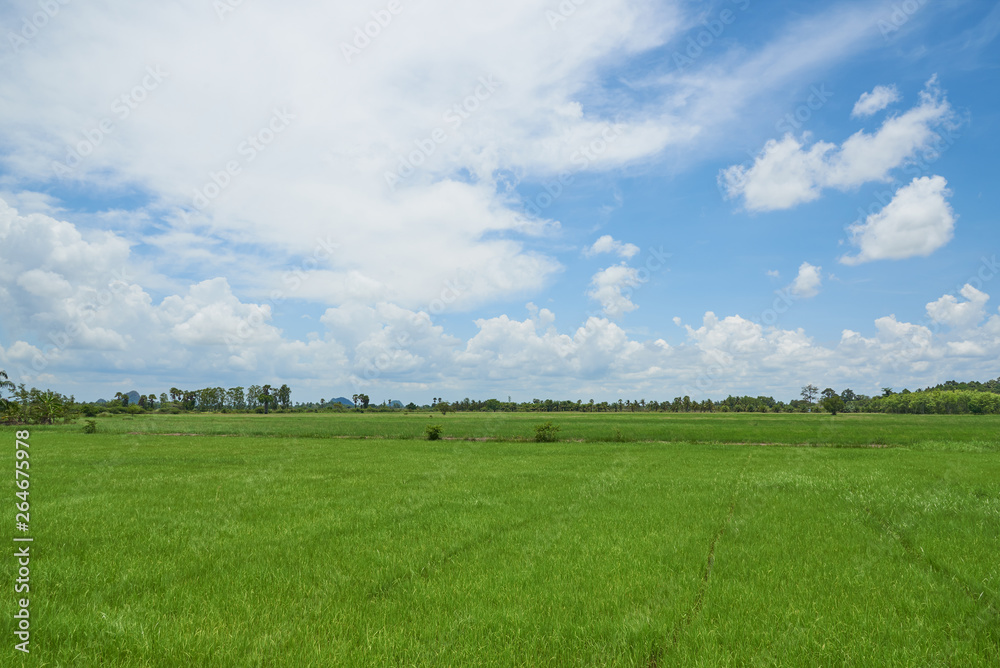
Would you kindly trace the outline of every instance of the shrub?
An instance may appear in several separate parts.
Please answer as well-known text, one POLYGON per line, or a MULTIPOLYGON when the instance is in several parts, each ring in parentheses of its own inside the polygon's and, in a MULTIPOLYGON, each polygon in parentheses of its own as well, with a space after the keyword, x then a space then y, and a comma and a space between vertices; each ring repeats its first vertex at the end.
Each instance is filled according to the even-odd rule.
POLYGON ((535 427, 535 441, 540 443, 545 442, 556 442, 560 428, 560 427, 549 421, 535 427))
POLYGON ((441 425, 428 425, 425 429, 426 436, 427 440, 431 440, 432 441, 440 439, 443 428, 441 425))
POLYGON ((88 419, 83 427, 83 432, 89 434, 96 433, 97 429, 96 420, 88 419))

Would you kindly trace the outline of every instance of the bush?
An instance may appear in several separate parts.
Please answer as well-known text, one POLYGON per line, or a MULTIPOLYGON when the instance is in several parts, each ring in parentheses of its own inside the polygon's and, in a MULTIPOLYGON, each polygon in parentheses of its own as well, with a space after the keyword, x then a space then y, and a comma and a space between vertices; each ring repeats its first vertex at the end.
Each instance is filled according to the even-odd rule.
POLYGON ((560 427, 550 421, 535 427, 535 441, 540 443, 547 442, 554 442, 557 440, 560 427))
POLYGON ((441 425, 428 425, 425 429, 426 436, 427 440, 434 441, 440 439, 443 428, 441 425))
POLYGON ((97 432, 96 420, 91 419, 87 419, 85 424, 83 428, 83 432, 88 434, 92 434, 97 432))

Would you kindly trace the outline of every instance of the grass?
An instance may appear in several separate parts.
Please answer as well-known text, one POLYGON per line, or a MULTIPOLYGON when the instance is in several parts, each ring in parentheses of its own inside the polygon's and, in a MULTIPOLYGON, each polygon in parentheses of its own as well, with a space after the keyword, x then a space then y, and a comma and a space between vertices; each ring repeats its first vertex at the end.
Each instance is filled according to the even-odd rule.
MULTIPOLYGON (((401 440, 425 438, 427 425, 443 425, 442 439, 534 440, 536 427, 551 421, 559 430, 560 440, 596 442, 625 442, 648 441, 683 443, 808 444, 841 446, 910 445, 943 442, 948 449, 959 443, 966 447, 997 448, 1000 415, 948 415, 816 414, 524 413, 448 413, 401 412, 397 413, 257 414, 205 414, 96 418, 99 432, 111 434, 182 434, 244 436, 350 437, 401 440)), ((78 426, 68 425, 47 428, 76 431, 78 426)))
MULTIPOLYGON (((375 666, 382 665, 540 666, 802 665, 993 666, 1000 662, 1000 481, 996 420, 973 417, 849 416, 831 429, 828 416, 670 416, 514 415, 493 426, 484 415, 351 416, 154 416, 132 419, 98 419, 98 434, 84 434, 79 424, 32 429, 32 662, 41 665, 375 666), (557 443, 530 443, 536 426, 550 420, 561 427, 557 443), (423 441, 430 422, 443 425, 446 439, 505 437, 504 441, 423 441), (890 447, 749 447, 740 443, 869 445, 877 438, 890 447), (602 440, 618 429, 626 443, 602 440)), ((15 561, 0 559, 3 581, 13 582, 15 561)), ((13 618, 14 594, 0 600, 0 614, 13 618)))

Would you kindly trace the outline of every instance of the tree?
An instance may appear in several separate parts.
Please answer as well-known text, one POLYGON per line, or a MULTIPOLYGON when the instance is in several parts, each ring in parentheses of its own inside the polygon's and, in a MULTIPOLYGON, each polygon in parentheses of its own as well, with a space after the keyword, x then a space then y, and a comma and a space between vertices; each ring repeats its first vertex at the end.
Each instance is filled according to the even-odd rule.
POLYGON ((840 397, 846 402, 854 401, 857 399, 857 395, 849 388, 841 392, 840 397))
POLYGON ((801 391, 801 395, 803 400, 811 404, 815 402, 816 396, 819 391, 817 387, 811 384, 803 387, 801 391))
POLYGON ((834 393, 829 396, 825 396, 821 403, 822 408, 834 415, 844 410, 845 404, 842 398, 834 393))
POLYGON ((895 393, 891 387, 886 387, 881 389, 883 393, 882 396, 884 397, 888 397, 894 395, 895 393))
POLYGON ((252 385, 247 389, 246 400, 247 409, 248 408, 252 410, 257 408, 260 405, 261 387, 257 385, 252 385))
POLYGON ((246 406, 244 391, 243 386, 238 386, 230 389, 226 393, 226 400, 230 408, 234 410, 243 410, 246 406))
POLYGON ((263 405, 264 409, 264 415, 268 414, 268 410, 269 406, 273 399, 271 395, 271 385, 267 384, 262 387, 260 395, 260 400, 263 405))
POLYGON ((10 404, 9 400, 3 397, 3 390, 14 391, 16 388, 15 384, 11 381, 9 381, 7 373, 3 370, 0 370, 0 410, 6 410, 10 404))
POLYGON ((291 405, 290 394, 290 389, 287 384, 283 384, 277 391, 277 401, 281 404, 282 408, 288 409, 291 405))
POLYGON ((60 416, 64 408, 64 401, 62 396, 49 390, 43 393, 37 393, 33 389, 32 393, 36 395, 33 402, 37 421, 40 424, 52 424, 53 418, 60 416))

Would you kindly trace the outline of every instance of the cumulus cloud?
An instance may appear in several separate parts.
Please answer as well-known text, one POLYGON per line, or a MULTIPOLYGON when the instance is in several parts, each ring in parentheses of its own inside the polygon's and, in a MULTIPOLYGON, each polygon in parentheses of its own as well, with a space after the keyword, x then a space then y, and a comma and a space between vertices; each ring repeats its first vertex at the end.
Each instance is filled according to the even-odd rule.
POLYGON ((851 243, 861 249, 857 255, 840 257, 840 262, 851 265, 882 259, 903 259, 918 256, 926 256, 948 243, 953 235, 955 216, 947 198, 950 194, 946 180, 939 176, 915 178, 910 184, 899 189, 890 202, 879 212, 869 215, 863 223, 856 223, 848 227, 851 237, 851 243))
POLYGON ((890 171, 913 159, 919 151, 930 147, 939 136, 934 129, 952 122, 954 113, 937 84, 936 78, 932 78, 920 95, 920 104, 901 115, 888 118, 874 135, 860 130, 839 145, 821 141, 806 147, 807 136, 800 139, 788 134, 781 139, 770 139, 751 166, 735 165, 720 172, 719 180, 729 198, 742 198, 747 210, 764 211, 786 209, 817 199, 825 188, 845 190, 859 186, 867 182, 888 180, 890 171))
POLYGON ((638 246, 630 243, 624 243, 615 239, 610 235, 604 235, 584 251, 584 255, 588 257, 604 253, 615 254, 625 259, 629 259, 638 254, 640 250, 638 246))
MULTIPOLYGON (((697 328, 674 319, 687 336, 675 346, 660 338, 637 340, 611 319, 635 307, 624 291, 639 280, 637 271, 619 264, 597 273, 592 288, 608 315, 590 317, 581 326, 560 332, 554 311, 528 304, 528 317, 520 321, 507 315, 476 319, 476 332, 467 338, 453 336, 427 312, 383 302, 367 305, 353 303, 327 309, 319 320, 320 330, 298 341, 274 325, 271 304, 247 302, 237 296, 225 278, 206 279, 157 301, 128 274, 128 250, 124 246, 126 274, 110 284, 76 264, 76 273, 61 273, 56 265, 40 261, 43 268, 6 276, 0 287, 12 305, 40 304, 52 314, 41 326, 16 307, 5 323, 23 336, 0 342, 0 362, 22 382, 44 382, 58 368, 61 376, 78 368, 119 388, 123 379, 183 375, 185 384, 240 385, 278 377, 307 392, 310 387, 322 396, 351 390, 396 394, 476 387, 481 395, 515 392, 539 394, 563 391, 570 379, 580 397, 617 393, 623 384, 647 397, 664 398, 664 386, 679 394, 718 396, 720 392, 752 391, 794 395, 803 378, 823 377, 830 385, 858 387, 872 378, 891 376, 896 384, 933 375, 973 377, 983 363, 1000 357, 1000 315, 984 319, 989 296, 971 286, 962 287, 960 300, 948 294, 927 304, 932 321, 949 325, 948 334, 886 316, 876 320, 871 334, 845 330, 837 346, 818 345, 803 329, 788 330, 754 323, 736 314, 720 317, 709 311, 697 328)), ((32 218, 34 232, 44 236, 60 229, 66 245, 59 257, 88 254, 92 242, 119 249, 121 242, 112 236, 88 243, 53 218, 32 218)), ((820 268, 803 262, 797 281, 803 294, 818 287, 820 268)), ((27 219, 8 212, 4 233, 23 229, 27 219)), ((2 268, 17 257, 4 255, 2 268)))
POLYGON ((603 379, 662 373, 662 366, 669 357, 671 348, 665 341, 659 339, 642 343, 630 340, 626 332, 607 318, 591 317, 571 335, 559 333, 552 325, 552 314, 543 309, 524 321, 518 321, 505 316, 477 320, 478 333, 470 339, 457 361, 464 371, 485 375, 490 379, 524 381, 524 369, 531 369, 536 378, 603 379))
POLYGON ((809 298, 817 295, 822 284, 821 267, 815 266, 807 262, 803 262, 799 269, 797 277, 788 288, 789 292, 793 295, 799 298, 809 298))
MULTIPOLYGON (((579 4, 571 19, 553 30, 538 2, 519 0, 489 7, 450 0, 407 5, 364 50, 344 57, 358 27, 371 20, 370 7, 312 0, 296 4, 240 3, 221 20, 212 3, 131 3, 109 12, 96 5, 74 4, 46 25, 25 49, 4 61, 0 103, 4 110, 3 190, 28 216, 0 203, 0 360, 25 383, 59 377, 62 391, 100 387, 241 384, 281 378, 303 399, 350 392, 464 391, 473 394, 619 394, 623 388, 652 396, 798 388, 803 374, 855 383, 862 372, 877 373, 892 358, 908 371, 930 363, 949 371, 998 358, 1000 318, 927 339, 917 326, 884 319, 871 332, 846 334, 838 347, 819 346, 804 331, 762 327, 736 315, 707 315, 674 346, 660 338, 640 339, 612 320, 636 308, 629 295, 642 275, 624 263, 598 271, 587 288, 604 313, 559 329, 553 310, 531 307, 526 318, 491 312, 456 337, 438 316, 540 290, 563 269, 541 243, 561 230, 559 221, 524 212, 513 181, 606 170, 659 157, 666 149, 697 157, 726 141, 751 104, 842 58, 857 57, 881 8, 838 6, 779 29, 774 41, 746 54, 721 48, 688 71, 627 82, 632 55, 671 43, 685 26, 677 4, 627 0, 579 4), (65 202, 22 191, 27 186, 48 192, 96 192, 149 203, 129 211, 61 214, 65 202), (314 331, 287 310, 304 303, 323 314, 314 331), (81 49, 94 42, 103 46, 81 61, 81 49)), ((837 146, 790 137, 773 140, 753 168, 732 174, 751 209, 787 208, 823 192, 880 177, 932 140, 933 128, 951 114, 945 99, 929 86, 919 106, 837 146)), ((585 251, 628 261, 639 249, 607 234, 585 251)), ((955 304, 934 307, 943 321, 972 322, 955 304)))
POLYGON ((633 311, 639 307, 631 301, 631 288, 641 285, 639 271, 635 268, 622 264, 609 267, 598 272, 591 278, 591 288, 587 293, 589 297, 600 302, 603 313, 608 317, 617 319, 628 312, 633 311))
POLYGON ((891 104, 902 99, 899 92, 895 85, 888 86, 878 85, 870 92, 863 93, 855 104, 851 114, 852 117, 865 117, 870 116, 886 108, 891 104))
POLYGON ((944 324, 956 329, 963 330, 974 327, 980 323, 985 316, 985 306, 989 299, 989 295, 966 283, 960 291, 961 296, 967 300, 960 303, 954 295, 945 295, 933 302, 927 304, 926 309, 929 316, 934 322, 944 324))
MULTIPOLYGON (((680 8, 671 3, 653 5, 645 0, 618 0, 576 8, 569 23, 554 31, 536 2, 516 0, 490 11, 452 0, 407 4, 375 38, 362 34, 371 12, 357 5, 310 0, 292 8, 272 3, 243 4, 220 19, 210 2, 138 6, 112 14, 84 4, 49 22, 17 57, 6 60, 0 95, 6 133, 1 160, 6 172, 30 182, 149 195, 151 214, 170 227, 162 238, 177 240, 176 232, 210 235, 229 246, 254 244, 267 249, 250 273, 233 263, 223 269, 232 284, 274 281, 286 268, 271 258, 311 258, 314 275, 295 296, 334 306, 350 301, 397 303, 408 308, 426 308, 461 271, 477 274, 450 309, 466 309, 544 286, 562 267, 550 255, 524 249, 523 238, 551 233, 557 222, 528 216, 495 181, 498 171, 544 177, 554 174, 604 170, 649 157, 692 136, 691 123, 638 103, 614 118, 580 102, 601 87, 601 64, 662 45, 681 28, 680 8), (77 55, 84 41, 103 45, 82 68, 77 55), (317 244, 333 234, 339 249, 316 257, 317 244)), ((212 278, 217 262, 207 261, 199 278, 212 278)))

